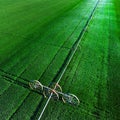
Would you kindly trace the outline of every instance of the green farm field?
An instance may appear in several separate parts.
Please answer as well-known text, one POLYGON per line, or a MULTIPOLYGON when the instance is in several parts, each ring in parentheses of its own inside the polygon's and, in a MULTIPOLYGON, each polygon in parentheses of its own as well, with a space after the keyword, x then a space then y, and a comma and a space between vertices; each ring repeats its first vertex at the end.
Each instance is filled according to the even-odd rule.
POLYGON ((120 28, 120 0, 44 0, 0 0, 0 120, 38 120, 48 100, 43 95, 31 90, 28 83, 32 80, 37 80, 46 86, 50 86, 53 82, 56 83, 59 79, 77 43, 79 43, 78 47, 59 83, 62 88, 64 93, 74 93, 79 99, 81 103, 77 106, 72 106, 72 105, 51 99, 44 112, 40 120, 113 120, 120 120, 120 28))

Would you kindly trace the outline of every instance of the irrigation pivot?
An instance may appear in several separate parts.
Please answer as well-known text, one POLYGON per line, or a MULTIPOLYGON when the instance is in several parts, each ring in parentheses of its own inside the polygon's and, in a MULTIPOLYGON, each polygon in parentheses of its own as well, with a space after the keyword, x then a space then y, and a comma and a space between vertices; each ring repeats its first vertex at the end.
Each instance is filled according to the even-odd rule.
POLYGON ((31 89, 43 94, 45 98, 48 97, 49 98, 52 93, 51 99, 52 97, 53 100, 57 100, 58 101, 59 100, 65 102, 63 103, 68 103, 72 105, 79 105, 80 102, 77 96, 73 94, 69 93, 64 93, 63 94, 62 89, 60 85, 55 83, 54 85, 53 83, 51 87, 48 87, 41 84, 38 80, 35 80, 31 82, 30 81, 29 85, 31 89), (55 85, 56 87, 54 90, 55 85))

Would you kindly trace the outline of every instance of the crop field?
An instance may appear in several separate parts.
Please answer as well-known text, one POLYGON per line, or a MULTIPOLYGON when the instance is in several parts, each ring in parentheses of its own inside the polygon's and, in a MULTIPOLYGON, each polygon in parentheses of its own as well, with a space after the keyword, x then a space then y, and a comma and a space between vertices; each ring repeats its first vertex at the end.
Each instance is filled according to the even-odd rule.
POLYGON ((44 0, 0 0, 0 120, 73 120, 120 120, 120 0, 44 0), (64 93, 73 93, 79 98, 80 102, 79 106, 75 106, 51 99, 45 98, 42 94, 30 89, 29 84, 31 80, 39 80, 43 85, 48 86, 59 81, 59 84, 62 88, 64 93))

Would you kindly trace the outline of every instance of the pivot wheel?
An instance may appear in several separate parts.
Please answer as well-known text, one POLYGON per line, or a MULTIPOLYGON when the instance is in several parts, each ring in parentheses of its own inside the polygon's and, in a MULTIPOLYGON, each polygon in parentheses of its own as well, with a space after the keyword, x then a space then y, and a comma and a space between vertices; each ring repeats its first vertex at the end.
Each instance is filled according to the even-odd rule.
POLYGON ((62 98, 62 99, 64 103, 68 103, 74 105, 79 105, 80 103, 79 99, 77 98, 78 97, 73 94, 69 93, 70 94, 65 94, 62 98))
MULTIPOLYGON (((62 90, 61 86, 57 83, 53 83, 51 86, 52 89, 55 89, 56 93, 59 94, 58 92, 62 92, 62 90)), ((52 97, 55 99, 57 98, 53 95, 52 97)))
POLYGON ((62 92, 62 89, 60 85, 55 83, 54 82, 51 86, 50 84, 50 88, 47 92, 46 96, 50 96, 51 92, 52 93, 52 97, 54 100, 58 100, 59 99, 59 95, 58 92, 62 92))
POLYGON ((58 100, 59 99, 59 95, 58 94, 55 90, 50 88, 51 89, 46 89, 45 92, 45 96, 49 97, 52 93, 52 97, 54 100, 58 100))
POLYGON ((41 91, 43 90, 43 85, 37 80, 35 80, 29 83, 30 88, 34 90, 41 91))
POLYGON ((50 89, 51 88, 56 90, 56 92, 59 91, 57 92, 62 92, 62 89, 60 85, 56 83, 52 83, 54 84, 50 85, 50 89))

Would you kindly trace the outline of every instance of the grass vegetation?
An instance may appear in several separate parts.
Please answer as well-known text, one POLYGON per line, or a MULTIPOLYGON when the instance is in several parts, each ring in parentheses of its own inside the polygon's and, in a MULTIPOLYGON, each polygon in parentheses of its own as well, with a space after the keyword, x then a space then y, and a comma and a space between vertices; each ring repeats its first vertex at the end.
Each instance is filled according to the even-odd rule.
MULTIPOLYGON (((0 3, 0 116, 1 120, 5 120, 9 119, 14 120, 33 120, 38 118, 46 102, 42 95, 29 90, 28 82, 31 80, 37 79, 43 84, 47 86, 52 82, 58 80, 57 75, 75 41, 78 39, 79 35, 87 21, 97 1, 98 0, 60 0, 62 1, 55 0, 49 1, 51 0, 14 0, 1 0, 0 3)), ((69 92, 77 95, 81 101, 81 104, 77 107, 72 106, 51 100, 42 118, 44 120, 65 120, 70 119, 77 120, 81 119, 90 120, 99 119, 103 120, 105 119, 116 120, 120 117, 119 114, 119 82, 120 76, 119 72, 120 64, 120 53, 119 55, 120 47, 119 36, 120 32, 119 28, 120 24, 120 17, 118 1, 112 0, 101 0, 91 21, 76 53, 60 82, 64 92, 69 92)))

